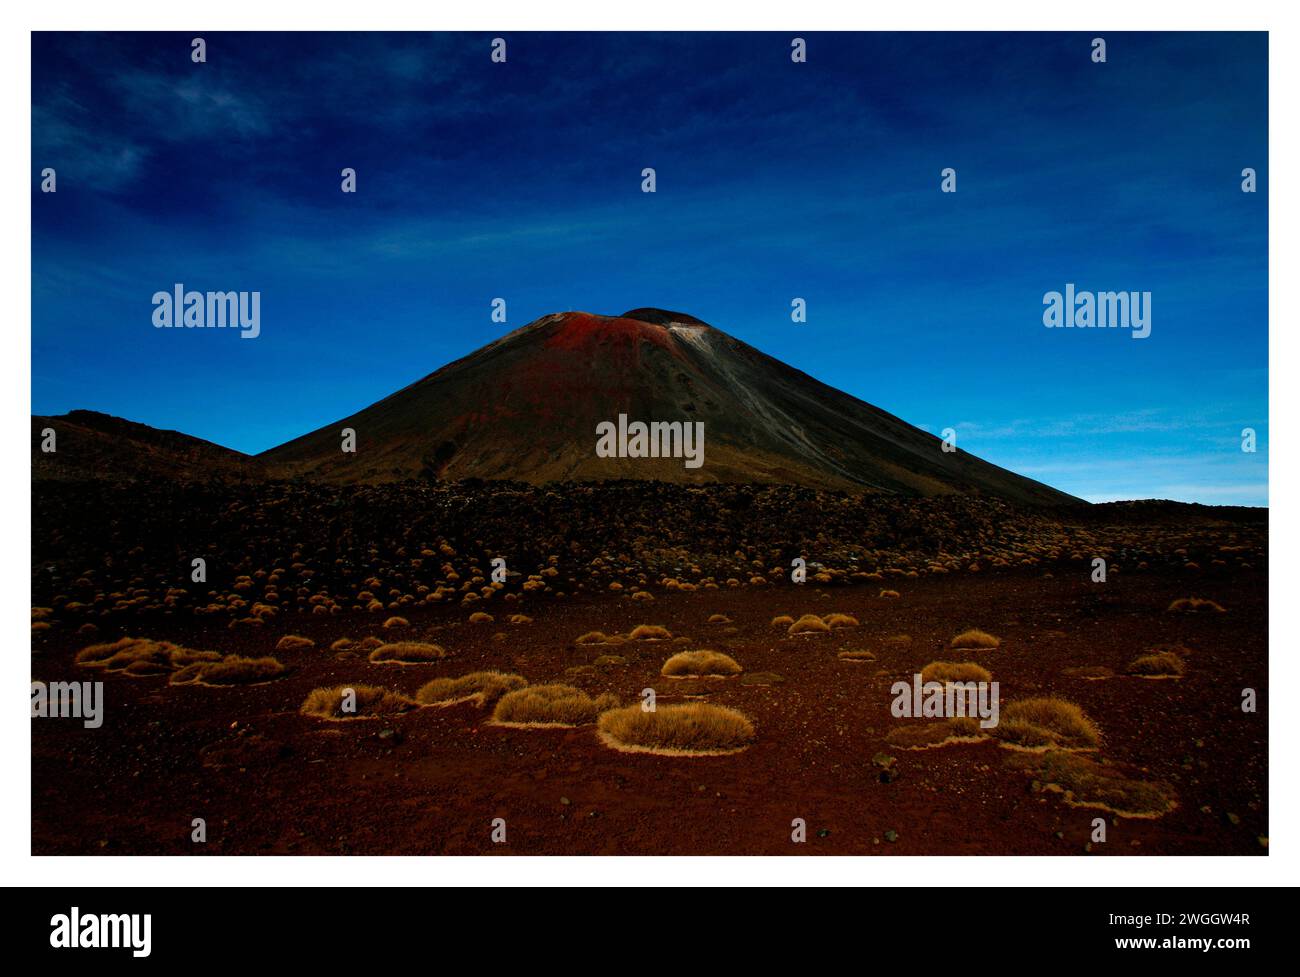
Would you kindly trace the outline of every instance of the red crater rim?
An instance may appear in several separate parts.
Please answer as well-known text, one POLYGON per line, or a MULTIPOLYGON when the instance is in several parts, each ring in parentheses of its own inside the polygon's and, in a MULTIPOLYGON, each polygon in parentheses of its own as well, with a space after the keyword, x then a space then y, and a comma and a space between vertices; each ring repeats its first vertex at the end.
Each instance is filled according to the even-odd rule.
POLYGON ((701 328, 711 328, 701 320, 691 315, 652 308, 640 308, 625 313, 621 316, 608 316, 583 312, 567 312, 558 314, 554 317, 559 326, 546 341, 547 348, 582 349, 599 340, 622 339, 634 344, 640 340, 646 340, 667 350, 671 349, 667 329, 675 324, 701 328))

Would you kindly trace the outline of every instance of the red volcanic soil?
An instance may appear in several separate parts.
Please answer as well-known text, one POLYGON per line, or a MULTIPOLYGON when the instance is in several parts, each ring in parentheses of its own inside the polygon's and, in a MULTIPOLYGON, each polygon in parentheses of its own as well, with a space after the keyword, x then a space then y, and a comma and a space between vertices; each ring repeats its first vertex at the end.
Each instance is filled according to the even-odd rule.
POLYGON ((1117 573, 1104 585, 1090 583, 1085 570, 1048 577, 1029 569, 892 580, 882 585, 727 588, 689 593, 661 591, 645 605, 617 595, 490 604, 495 623, 471 626, 467 608, 440 605, 402 611, 412 624, 398 636, 436 641, 454 654, 444 663, 397 667, 328 651, 335 638, 381 635, 384 614, 282 615, 262 631, 235 630, 199 619, 149 617, 98 636, 139 635, 245 655, 274 654, 295 670, 285 679, 243 688, 168 687, 165 678, 128 678, 73 666, 72 655, 90 640, 53 628, 32 656, 32 680, 105 680, 106 707, 103 728, 87 731, 76 719, 32 720, 33 854, 1084 854, 1098 811, 1071 807, 1014 766, 1018 754, 989 742, 913 752, 888 746, 883 737, 903 722, 890 716, 890 685, 938 658, 975 659, 993 672, 1004 702, 1051 693, 1079 704, 1104 733, 1100 755, 1137 777, 1171 784, 1179 806, 1158 820, 1108 818, 1108 841, 1091 845, 1091 855, 1267 853, 1267 575, 1242 568, 1202 579, 1174 569, 1117 573), (664 704, 695 690, 752 718, 758 738, 745 752, 723 757, 683 758, 618 753, 602 745, 593 728, 535 730, 492 727, 485 712, 467 704, 374 720, 329 723, 298 714, 300 703, 315 686, 367 683, 412 693, 427 680, 488 668, 516 671, 535 683, 558 680, 633 702, 649 686, 664 704), (783 683, 672 682, 658 676, 663 660, 683 648, 710 648, 730 654, 750 673, 777 672, 783 683), (1182 680, 1154 681, 1123 676, 1126 664, 1153 644, 1171 642, 1191 648, 1182 680), (629 642, 614 648, 572 644, 585 631, 625 632, 638 623, 663 624, 689 644, 629 642), (860 627, 794 638, 769 623, 774 614, 853 613, 860 627), (948 639, 972 626, 1001 637, 997 650, 949 653, 948 639), (1217 600, 1228 613, 1182 616, 1165 611, 1171 600, 1192 595, 1217 600), (276 640, 289 632, 315 638, 316 649, 276 653, 276 640), (1107 666, 1118 676, 1091 682, 1063 672, 1082 665, 1107 666), (882 784, 873 756, 894 755, 898 779, 882 784), (1260 712, 1244 715, 1239 707, 1242 687, 1260 689, 1260 712), (838 649, 874 650, 877 662, 841 663, 838 649), (195 817, 207 819, 207 844, 189 841, 195 817), (807 820, 807 844, 790 842, 793 818, 807 820), (492 819, 507 820, 507 844, 491 843, 492 819), (625 656, 626 665, 592 666, 602 653, 625 656), (910 647, 889 646, 882 637, 911 634, 910 647), (531 624, 506 623, 515 610, 533 615, 531 624), (877 597, 883 585, 902 592, 896 601, 877 597), (706 623, 715 612, 731 617, 731 626, 706 623))
POLYGON ((630 318, 604 317, 583 313, 571 313, 564 317, 559 328, 544 341, 544 346, 572 351, 588 349, 598 343, 607 343, 617 349, 638 353, 640 343, 649 342, 670 353, 675 349, 666 330, 659 326, 630 318))

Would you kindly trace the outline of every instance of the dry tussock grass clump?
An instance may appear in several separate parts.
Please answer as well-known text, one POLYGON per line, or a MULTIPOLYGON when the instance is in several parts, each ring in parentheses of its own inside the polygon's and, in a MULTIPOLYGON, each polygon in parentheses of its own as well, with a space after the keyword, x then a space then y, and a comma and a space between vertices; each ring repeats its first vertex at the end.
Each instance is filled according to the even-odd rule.
POLYGON ((903 647, 910 646, 912 639, 910 635, 904 634, 898 634, 885 637, 882 639, 882 643, 896 647, 903 647))
POLYGON ((600 713, 618 706, 618 698, 611 694, 602 694, 594 698, 576 687, 560 684, 545 684, 511 691, 499 700, 493 714, 493 721, 496 725, 523 727, 572 727, 594 722, 600 713))
POLYGON ((603 632, 599 631, 591 631, 584 634, 575 639, 575 644, 582 645, 617 644, 621 643, 625 640, 619 635, 607 635, 603 632))
POLYGON ((485 612, 480 611, 472 613, 468 620, 470 624, 491 623, 495 620, 492 615, 485 612))
POLYGON ((393 629, 407 627, 409 626, 409 621, 403 617, 397 616, 393 616, 385 620, 382 626, 385 629, 393 629))
POLYGON ((923 724, 911 724, 893 729, 886 736, 886 742, 901 749, 922 750, 940 747, 956 743, 969 743, 980 742, 989 738, 989 732, 980 727, 978 719, 971 717, 956 717, 923 724))
POLYGON ((270 682, 287 674, 291 669, 272 657, 251 658, 235 655, 229 655, 219 661, 195 662, 180 669, 171 675, 169 685, 180 685, 223 686, 260 684, 270 682))
POLYGON ((440 661, 448 657, 448 652, 440 645, 429 643, 408 641, 383 644, 370 652, 369 661, 373 663, 389 663, 402 665, 417 664, 440 661))
POLYGON ((1098 747, 1101 739, 1100 731, 1079 706, 1057 697, 1041 697, 1008 703, 1001 711, 999 724, 994 731, 1006 747, 1034 752, 1041 752, 1052 749, 1065 750, 1090 750, 1098 747))
POLYGON ((1130 675, 1153 679, 1164 678, 1179 678, 1184 674, 1185 664, 1179 656, 1171 651, 1164 651, 1156 653, 1145 654, 1138 657, 1127 666, 1127 670, 1130 675))
POLYGON ((988 670, 973 662, 964 662, 960 663, 941 661, 937 661, 929 664, 923 668, 921 674, 923 683, 932 682, 944 683, 991 682, 993 677, 988 670))
POLYGON ((667 628, 657 625, 637 625, 627 636, 632 640, 644 640, 648 641, 669 640, 673 637, 667 628))
POLYGON ((731 623, 731 619, 724 614, 716 613, 709 616, 708 623, 713 624, 727 624, 731 623))
POLYGON ((531 623, 533 619, 527 615, 521 613, 517 613, 510 616, 509 620, 511 624, 518 624, 531 623))
POLYGON ((440 678, 427 683, 416 692, 415 700, 423 705, 448 706, 464 702, 472 702, 481 708, 509 692, 526 687, 527 681, 521 675, 496 671, 479 671, 455 678, 440 678))
POLYGON ((867 662, 876 660, 876 655, 870 651, 866 650, 843 650, 837 653, 837 658, 842 661, 855 662, 867 662))
POLYGON ((776 627, 788 627, 794 623, 794 619, 789 615, 778 615, 771 620, 771 626, 776 627))
POLYGON ((1226 613, 1226 609, 1216 602, 1211 600, 1193 597, 1175 599, 1168 607, 1168 612, 1183 613, 1226 613))
POLYGON ((898 599, 902 596, 897 590, 887 589, 882 589, 879 593, 879 598, 890 599, 898 599))
POLYGON ((855 627, 859 626, 859 620, 850 615, 841 613, 831 613, 822 618, 823 622, 831 629, 838 629, 855 627))
POLYGON ((735 753, 746 748, 756 738, 753 724, 744 714, 729 708, 703 703, 659 705, 654 712, 647 712, 638 704, 605 712, 599 717, 598 732, 603 743, 619 751, 674 756, 715 756, 735 753))
POLYGON ((744 669, 728 655, 710 650, 697 650, 677 653, 667 660, 662 667, 661 674, 668 677, 680 678, 693 677, 725 677, 740 674, 744 669))
POLYGON ((949 644, 952 649, 993 649, 1000 646, 1000 639, 979 629, 969 629, 954 637, 949 644))
POLYGON ((1100 809, 1121 817, 1148 819, 1158 818, 1177 807, 1176 794, 1169 784, 1159 781, 1144 781, 1130 778, 1114 767, 1074 753, 1051 750, 1031 768, 1040 788, 1061 793, 1067 804, 1073 807, 1100 809))
POLYGON ((368 636, 357 643, 357 648, 361 651, 371 651, 382 646, 387 643, 385 640, 374 636, 368 636))
POLYGON ((101 668, 108 671, 121 672, 135 677, 164 674, 197 662, 219 661, 222 657, 220 653, 213 651, 198 651, 182 647, 170 642, 139 638, 124 637, 118 641, 91 645, 78 652, 74 660, 79 666, 101 668))
POLYGON ((380 687, 365 685, 352 685, 315 689, 308 696, 300 708, 302 714, 328 720, 339 721, 374 718, 404 713, 416 707, 416 703, 405 696, 380 687))
POLYGON ((296 635, 285 635, 278 640, 276 647, 276 651, 285 651, 304 650, 316 647, 315 643, 312 639, 296 635))
POLYGON ((353 640, 346 637, 335 640, 330 646, 330 650, 336 652, 342 652, 351 650, 354 644, 353 640))
POLYGON ((826 633, 832 629, 820 616, 812 614, 805 614, 791 624, 786 632, 790 635, 820 633, 826 633))

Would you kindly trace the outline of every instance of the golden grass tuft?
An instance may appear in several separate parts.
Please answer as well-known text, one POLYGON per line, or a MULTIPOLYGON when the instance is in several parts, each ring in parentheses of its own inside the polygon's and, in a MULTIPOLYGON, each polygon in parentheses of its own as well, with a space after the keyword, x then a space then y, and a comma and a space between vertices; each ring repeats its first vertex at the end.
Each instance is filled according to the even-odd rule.
POLYGON ((823 622, 831 629, 838 629, 856 627, 860 625, 858 619, 850 615, 841 613, 831 613, 822 618, 823 622))
POLYGON ((993 649, 1000 646, 1000 639, 979 629, 969 629, 954 637, 949 644, 952 649, 993 649))
POLYGON ((745 715, 733 709, 705 703, 659 705, 654 712, 646 712, 640 704, 604 712, 598 719, 598 736, 611 748, 625 752, 675 756, 715 756, 735 753, 746 748, 756 738, 753 724, 745 715))
POLYGON ((922 750, 958 743, 979 742, 989 738, 989 731, 980 727, 978 719, 971 717, 954 717, 933 722, 896 727, 885 736, 886 742, 901 749, 922 750))
POLYGON ((409 621, 403 617, 397 616, 393 616, 385 620, 382 626, 385 629, 392 629, 409 627, 409 621))
POLYGON ((526 687, 527 681, 522 676, 498 671, 479 671, 455 678, 439 678, 426 683, 416 692, 415 700, 422 705, 447 706, 470 701, 481 708, 509 692, 526 687))
POLYGON ((236 655, 229 655, 219 661, 194 662, 171 674, 169 685, 191 685, 214 686, 249 685, 270 682, 288 673, 291 669, 272 657, 249 658, 236 655))
POLYGON ((1225 608, 1216 602, 1211 600, 1194 597, 1175 599, 1168 607, 1168 612, 1185 613, 1226 613, 1225 608))
POLYGON ((448 657, 447 651, 440 645, 429 643, 408 641, 383 644, 370 652, 369 661, 373 663, 389 663, 402 665, 427 663, 440 661, 448 657))
POLYGON ((108 671, 120 671, 133 676, 155 675, 170 672, 196 662, 219 661, 222 657, 220 653, 213 651, 198 651, 182 647, 170 642, 139 638, 125 637, 114 642, 93 644, 78 652, 74 660, 79 666, 102 668, 108 671))
POLYGON ((589 645, 617 643, 621 640, 621 636, 610 636, 600 631, 591 631, 584 634, 575 639, 575 644, 582 645, 589 645))
POLYGON ((1007 703, 1001 710, 999 723, 994 732, 1008 748, 1039 752, 1053 749, 1066 750, 1086 750, 1098 748, 1101 738, 1100 731, 1079 706, 1057 697, 1041 697, 1007 703))
POLYGON ((682 651, 670 657, 664 664, 661 670, 661 674, 668 677, 725 677, 739 674, 743 671, 742 667, 728 655, 711 650, 682 651))
POLYGON ((776 627, 788 627, 794 623, 794 619, 789 615, 778 615, 771 620, 771 626, 776 627))
POLYGON ((576 687, 560 684, 546 684, 510 691, 498 701, 493 714, 493 724, 520 727, 572 727, 594 722, 600 713, 618 706, 618 698, 611 694, 602 694, 594 698, 576 687))
POLYGON ((278 640, 275 651, 290 651, 310 649, 315 647, 315 643, 312 639, 296 635, 285 635, 278 640))
POLYGON ((330 650, 336 652, 343 652, 351 650, 354 645, 354 641, 346 637, 335 640, 330 646, 330 650))
POLYGON ((1155 819, 1171 811, 1177 806, 1176 793, 1168 783, 1133 779, 1114 767, 1077 754, 1060 751, 1050 751, 1031 770, 1042 789, 1062 793, 1067 804, 1073 807, 1100 809, 1125 818, 1155 819))
POLYGON ((793 635, 808 633, 825 633, 831 630, 830 626, 819 616, 812 614, 805 614, 789 626, 787 633, 793 635))
POLYGON ((923 683, 932 682, 944 683, 991 682, 993 677, 988 670, 973 662, 964 662, 960 663, 941 661, 936 661, 925 666, 921 673, 923 683))
POLYGON ((882 589, 879 593, 879 598, 890 599, 898 599, 902 596, 897 590, 887 589, 882 589))
POLYGON ((91 667, 107 667, 110 662, 116 661, 123 665, 127 664, 137 656, 156 649, 160 651, 176 647, 169 642, 159 642, 148 639, 124 637, 116 641, 93 644, 82 649, 73 657, 76 664, 91 667))
POLYGON ((495 620, 492 615, 481 611, 472 613, 468 620, 470 624, 491 623, 495 620))
POLYGON ((660 640, 670 640, 673 636, 667 628, 657 625, 637 625, 628 635, 629 639, 653 641, 660 640))
POLYGON ((521 613, 517 613, 510 616, 509 621, 512 624, 518 624, 531 623, 533 619, 527 615, 521 613))
POLYGON ((166 674, 174 669, 169 664, 147 659, 138 659, 122 667, 113 669, 131 677, 145 677, 166 674))
POLYGON ((718 613, 716 613, 709 616, 708 623, 713 624, 730 624, 732 620, 725 615, 718 613))
POLYGON ((416 703, 405 696, 380 687, 365 685, 342 685, 325 688, 317 688, 310 693, 299 709, 302 714, 335 721, 376 718, 386 715, 398 715, 416 707, 416 703), (355 711, 344 712, 345 694, 348 689, 354 693, 355 711))
POLYGON ((1131 675, 1147 678, 1172 678, 1181 677, 1185 670, 1185 664, 1179 656, 1171 651, 1163 651, 1139 656, 1127 666, 1127 672, 1131 675))
POLYGON ((855 662, 867 662, 876 660, 876 656, 873 652, 866 650, 843 650, 837 653, 837 658, 842 661, 855 662))
POLYGON ((898 634, 884 637, 881 643, 896 647, 903 647, 910 646, 912 639, 910 635, 904 634, 898 634))

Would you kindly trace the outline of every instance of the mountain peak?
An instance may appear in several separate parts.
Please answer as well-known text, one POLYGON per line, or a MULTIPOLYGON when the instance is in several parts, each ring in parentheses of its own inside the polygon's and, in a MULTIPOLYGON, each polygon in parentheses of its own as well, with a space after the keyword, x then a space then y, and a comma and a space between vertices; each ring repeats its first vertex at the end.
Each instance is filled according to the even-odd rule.
POLYGON ((620 318, 640 321, 665 326, 676 324, 698 326, 709 326, 704 321, 685 313, 670 311, 649 307, 632 310, 624 313, 620 318))
POLYGON ((960 452, 945 452, 939 439, 841 391, 835 390, 685 313, 639 307, 617 316, 569 310, 545 315, 361 411, 257 456, 274 476, 371 483, 417 477, 507 479, 536 483, 622 479, 681 482, 786 483, 841 490, 915 495, 976 494, 1038 504, 1075 501, 1069 496, 960 452), (620 420, 701 425, 707 442, 702 466, 687 466, 680 457, 599 454, 597 431, 620 420), (339 431, 354 429, 358 447, 354 453, 339 452, 339 431))

